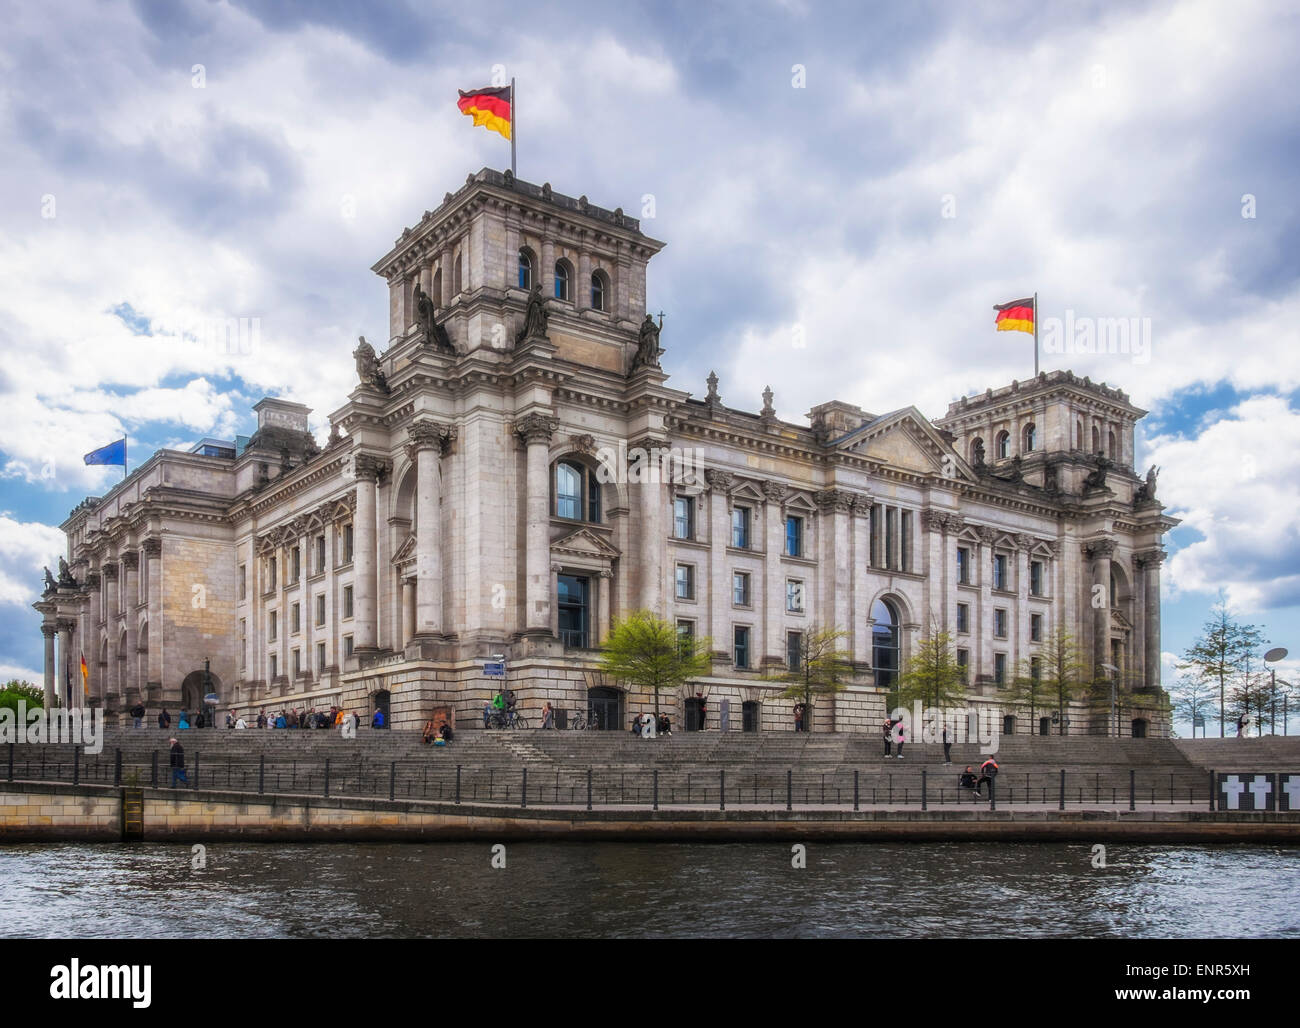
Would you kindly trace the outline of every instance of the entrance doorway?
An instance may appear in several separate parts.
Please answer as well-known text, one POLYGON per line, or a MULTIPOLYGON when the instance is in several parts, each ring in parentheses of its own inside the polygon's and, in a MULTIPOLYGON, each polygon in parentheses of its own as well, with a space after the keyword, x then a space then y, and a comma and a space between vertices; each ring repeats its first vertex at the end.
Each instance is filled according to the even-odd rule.
MULTIPOLYGON (((383 727, 387 728, 391 727, 391 717, 390 708, 391 696, 389 691, 385 690, 380 690, 375 693, 373 697, 373 707, 383 712, 383 727)), ((373 710, 371 713, 371 724, 373 724, 373 710)))
POLYGON ((685 701, 685 731, 699 731, 703 729, 702 716, 703 700, 699 697, 688 697, 685 701))
POLYGON ((1051 717, 1041 717, 1039 720, 1039 734, 1042 736, 1046 736, 1050 735, 1051 729, 1051 717))
POLYGON ((1002 733, 1004 735, 1010 735, 1014 734, 1015 726, 1015 719, 1014 715, 1007 714, 1009 715, 1004 715, 1002 733))
POLYGON ((616 689, 608 687, 593 687, 588 690, 588 718, 598 729, 616 731, 623 727, 623 693, 616 689))
POLYGON ((1144 738, 1147 736, 1148 722, 1144 719, 1134 719, 1131 725, 1131 733, 1133 738, 1144 738))
POLYGON ((759 731, 759 703, 756 701, 744 701, 742 705, 742 732, 755 732, 759 731))
POLYGON ((206 708, 202 699, 210 692, 220 695, 220 681, 217 675, 213 673, 205 674, 204 670, 199 669, 189 673, 183 680, 181 686, 181 709, 187 712, 191 726, 198 727, 205 723, 203 719, 206 714, 212 713, 213 708, 206 708))

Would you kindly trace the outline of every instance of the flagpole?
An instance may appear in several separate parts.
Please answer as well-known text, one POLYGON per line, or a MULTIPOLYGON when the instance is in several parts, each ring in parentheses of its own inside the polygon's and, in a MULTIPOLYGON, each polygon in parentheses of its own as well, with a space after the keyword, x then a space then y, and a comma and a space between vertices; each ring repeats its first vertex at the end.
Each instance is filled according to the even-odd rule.
POLYGON ((516 132, 517 110, 516 101, 515 78, 512 76, 511 85, 511 165, 512 177, 517 179, 516 158, 516 132))
POLYGON ((1037 303, 1037 292, 1035 292, 1033 302, 1033 327, 1034 357, 1034 376, 1036 380, 1040 372, 1039 371, 1039 321, 1037 303))
POLYGON ((124 453, 124 463, 123 461, 124 474, 123 481, 125 481, 127 477, 128 453, 128 441, 126 436, 123 440, 124 444, 123 455, 124 453))

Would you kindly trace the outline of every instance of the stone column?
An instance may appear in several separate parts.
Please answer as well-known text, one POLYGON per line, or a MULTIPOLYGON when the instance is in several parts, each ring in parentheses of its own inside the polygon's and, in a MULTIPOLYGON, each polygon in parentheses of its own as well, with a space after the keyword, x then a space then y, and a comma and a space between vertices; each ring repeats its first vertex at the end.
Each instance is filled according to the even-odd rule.
POLYGON ((593 634, 593 644, 600 645, 604 643, 612 626, 611 613, 611 594, 613 590, 613 572, 607 569, 599 571, 598 590, 598 624, 596 630, 593 634))
MULTIPOLYGON (((73 660, 72 639, 75 622, 70 619, 59 619, 57 625, 59 636, 59 646, 56 676, 63 676, 63 684, 67 684, 69 671, 72 679, 71 685, 72 693, 69 706, 82 706, 85 702, 85 693, 80 668, 80 659, 73 660)), ((90 685, 91 695, 95 695, 95 685, 90 685)), ((88 662, 88 668, 92 665, 88 662)))
POLYGON ((410 642, 416 633, 416 580, 405 578, 402 582, 402 609, 400 621, 401 625, 401 644, 403 648, 410 642))
POLYGON ((117 625, 117 616, 120 610, 119 567, 114 562, 103 565, 102 573, 105 584, 105 627, 108 643, 108 655, 103 692, 100 698, 106 705, 119 696, 121 690, 119 653, 117 625))
MULTIPOLYGON (((548 597, 553 598, 558 596, 558 577, 564 567, 558 562, 549 563, 548 597)), ((549 615, 549 623, 548 628, 551 636, 559 638, 558 617, 558 603, 548 601, 549 615)))
MULTIPOLYGON (((767 481, 762 486, 766 499, 764 518, 766 530, 764 562, 764 639, 754 641, 754 653, 763 654, 760 666, 785 667, 785 655, 782 632, 786 607, 785 580, 781 559, 784 549, 784 503, 789 488, 779 482, 767 481)), ((806 583, 804 602, 806 610, 810 608, 815 594, 808 590, 806 583)), ((756 607, 760 601, 755 597, 756 607)))
MULTIPOLYGON (((161 568, 161 538, 151 537, 143 540, 143 550, 146 563, 149 645, 145 663, 146 699, 152 702, 159 702, 162 698, 163 672, 163 638, 161 568)), ((259 587, 257 602, 261 603, 259 587)))
MULTIPOLYGON (((951 602, 949 569, 946 554, 947 514, 931 509, 925 509, 920 513, 919 522, 925 534, 925 579, 930 595, 930 610, 924 613, 923 617, 932 617, 937 623, 939 631, 948 632, 955 640, 955 604, 951 602)), ((930 625, 926 624, 923 631, 928 634, 930 625)))
POLYGON ((1103 663, 1109 663, 1110 589, 1111 559, 1116 545, 1112 540, 1102 539, 1088 544, 1087 556, 1093 560, 1092 588, 1089 593, 1089 604, 1092 610, 1092 642, 1093 676, 1101 678, 1110 676, 1099 667, 1103 663))
POLYGON ((576 274, 578 279, 574 292, 574 302, 576 312, 591 307, 591 286, 592 264, 590 255, 584 247, 580 251, 576 274))
POLYGON ((378 481, 390 469, 389 461, 371 454, 359 453, 354 458, 357 487, 357 502, 354 520, 354 611, 355 617, 354 650, 363 653, 374 652, 377 648, 377 523, 376 498, 378 481))
POLYGON ((125 661, 120 663, 126 679, 120 683, 120 693, 124 703, 130 703, 136 694, 143 695, 143 684, 141 680, 137 636, 137 623, 136 608, 138 601, 138 573, 139 553, 133 550, 122 554, 121 560, 123 584, 123 605, 126 615, 126 648, 125 661))
POLYGON ((977 610, 973 612, 973 622, 972 626, 977 653, 973 655, 972 684, 976 681, 976 675, 986 675, 991 682, 994 672, 994 658, 992 581, 993 577, 992 556, 992 547, 997 535, 995 530, 987 526, 982 526, 976 529, 980 542, 973 557, 976 562, 976 579, 979 589, 979 601, 977 610))
POLYGON ((411 442, 407 448, 408 456, 412 456, 417 466, 417 562, 415 629, 414 636, 441 636, 443 632, 442 606, 443 584, 442 566, 441 483, 440 457, 457 435, 455 428, 425 418, 411 424, 408 429, 411 442))
POLYGON ((40 626, 44 639, 44 665, 43 684, 44 706, 47 711, 54 707, 56 666, 55 645, 55 637, 58 632, 57 625, 46 621, 40 626))
POLYGON ((1014 634, 1013 638, 1014 656, 1014 673, 1019 674, 1021 662, 1027 662, 1028 657, 1030 606, 1030 572, 1031 550, 1034 544, 1034 538, 1026 534, 1019 534, 1014 537, 1017 548, 1016 557, 1016 609, 1014 613, 1014 634))
POLYGON ((1143 685, 1148 689, 1159 689, 1161 685, 1161 653, 1160 568, 1164 558, 1164 551, 1158 547, 1139 554, 1144 581, 1145 591, 1143 612, 1144 656, 1143 685))
MULTIPOLYGON (((538 271, 538 280, 541 284, 542 294, 544 298, 553 298, 555 294, 555 266, 554 243, 547 232, 542 241, 542 251, 539 257, 542 266, 538 271)), ((572 282, 570 286, 572 293, 572 282)))
POLYGON ((639 502, 641 532, 639 541, 640 589, 638 606, 661 617, 664 613, 664 589, 666 554, 666 532, 664 523, 668 506, 657 454, 667 448, 667 440, 648 435, 635 440, 631 445, 644 451, 650 459, 642 466, 647 469, 639 483, 630 483, 629 489, 639 502))
POLYGON ((829 537, 823 540, 822 552, 830 558, 823 566, 823 573, 826 577, 826 602, 822 629, 844 630, 850 627, 848 623, 850 577, 849 554, 849 514, 854 502, 854 495, 840 489, 828 489, 818 492, 816 499, 823 514, 822 524, 829 537))
POLYGON ((525 633, 552 634, 552 597, 549 552, 550 507, 549 448, 550 439, 558 426, 558 419, 550 415, 531 413, 516 421, 515 430, 526 446, 526 491, 525 514, 526 518, 525 589, 525 633))
POLYGON ((731 584, 727 571, 727 549, 730 544, 730 522, 731 506, 729 494, 733 486, 733 476, 725 471, 706 469, 705 475, 711 494, 710 537, 710 619, 709 634, 714 644, 713 656, 715 660, 730 662, 732 656, 728 612, 730 606, 731 584))
POLYGON ((871 588, 870 581, 870 514, 872 499, 869 495, 860 495, 855 498, 853 509, 854 515, 851 521, 854 541, 854 553, 852 577, 853 583, 851 639, 854 664, 857 669, 862 670, 869 668, 871 659, 871 635, 867 621, 870 616, 871 588))

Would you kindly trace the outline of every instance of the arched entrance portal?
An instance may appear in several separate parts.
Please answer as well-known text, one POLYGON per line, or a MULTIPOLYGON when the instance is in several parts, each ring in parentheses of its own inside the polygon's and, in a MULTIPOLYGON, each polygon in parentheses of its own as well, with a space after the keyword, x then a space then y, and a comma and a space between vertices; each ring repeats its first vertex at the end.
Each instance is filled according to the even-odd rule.
POLYGON ((373 695, 372 704, 373 709, 370 712, 371 724, 373 724, 373 710, 375 709, 382 711, 383 715, 383 727, 387 728, 391 727, 391 715, 390 708, 391 696, 389 691, 385 690, 379 690, 373 695))
POLYGON ((623 725, 623 693, 616 689, 608 687, 590 687, 588 691, 588 717, 590 722, 600 730, 619 730, 623 725))
POLYGON ((204 706, 203 697, 209 693, 214 693, 220 696, 222 692, 220 678, 214 673, 206 673, 202 668, 189 673, 183 680, 181 686, 181 709, 188 712, 192 726, 199 727, 201 716, 212 713, 212 709, 204 706))

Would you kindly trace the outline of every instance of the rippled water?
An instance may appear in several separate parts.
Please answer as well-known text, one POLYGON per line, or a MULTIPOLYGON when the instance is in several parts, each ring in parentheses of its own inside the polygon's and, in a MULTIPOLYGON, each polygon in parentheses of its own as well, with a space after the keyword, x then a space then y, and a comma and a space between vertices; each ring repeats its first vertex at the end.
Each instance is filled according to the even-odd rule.
POLYGON ((811 844, 805 870, 792 869, 790 847, 777 844, 512 843, 506 846, 506 868, 492 870, 489 843, 432 845, 216 844, 206 848, 207 869, 193 870, 191 848, 177 845, 19 845, 0 848, 0 934, 10 937, 624 937, 628 936, 1111 937, 1300 937, 1300 850, 1266 847, 1108 847, 1106 869, 1093 869, 1090 847, 1079 845, 925 844, 811 844))

